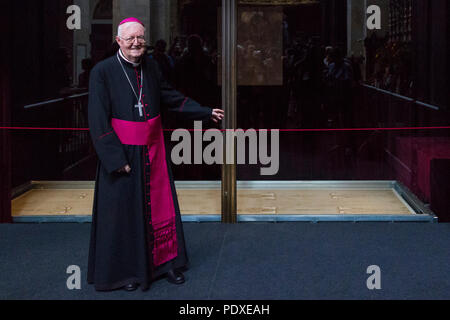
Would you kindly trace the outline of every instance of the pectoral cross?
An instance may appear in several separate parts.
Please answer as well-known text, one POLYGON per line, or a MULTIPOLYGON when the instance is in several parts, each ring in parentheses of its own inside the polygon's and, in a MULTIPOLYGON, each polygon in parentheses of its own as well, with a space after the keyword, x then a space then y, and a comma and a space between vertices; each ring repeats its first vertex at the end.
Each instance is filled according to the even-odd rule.
POLYGON ((143 117, 143 106, 141 102, 139 102, 136 106, 135 104, 135 108, 139 108, 139 113, 140 117, 143 117))

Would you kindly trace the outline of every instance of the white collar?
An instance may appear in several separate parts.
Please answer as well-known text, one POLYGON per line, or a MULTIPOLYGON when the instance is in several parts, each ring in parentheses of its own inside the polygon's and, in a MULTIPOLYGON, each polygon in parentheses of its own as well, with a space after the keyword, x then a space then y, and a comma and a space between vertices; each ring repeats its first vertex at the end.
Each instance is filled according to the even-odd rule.
POLYGON ((120 48, 119 51, 119 55, 127 62, 131 64, 132 64, 133 67, 136 67, 140 65, 141 63, 142 62, 137 63, 129 61, 123 54, 120 48))

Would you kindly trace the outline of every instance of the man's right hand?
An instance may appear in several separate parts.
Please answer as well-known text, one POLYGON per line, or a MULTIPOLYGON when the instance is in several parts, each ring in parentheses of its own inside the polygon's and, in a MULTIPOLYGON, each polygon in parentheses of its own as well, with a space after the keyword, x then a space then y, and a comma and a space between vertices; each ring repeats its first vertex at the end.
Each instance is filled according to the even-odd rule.
POLYGON ((117 171, 119 173, 129 173, 131 172, 131 168, 127 163, 127 165, 117 171))

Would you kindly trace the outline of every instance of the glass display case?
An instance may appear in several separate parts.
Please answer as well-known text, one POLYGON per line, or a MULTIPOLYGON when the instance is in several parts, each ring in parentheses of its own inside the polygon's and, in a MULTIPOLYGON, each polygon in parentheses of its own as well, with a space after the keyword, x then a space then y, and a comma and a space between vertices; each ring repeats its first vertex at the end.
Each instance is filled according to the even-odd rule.
MULTIPOLYGON (((448 221, 448 197, 442 192, 450 187, 442 178, 450 168, 450 119, 448 93, 449 22, 439 13, 449 9, 443 1, 380 0, 381 30, 367 30, 367 9, 354 1, 335 0, 327 1, 213 1, 209 0, 129 1, 100 0, 95 1, 29 1, 25 19, 11 21, 11 44, 14 49, 22 46, 25 34, 27 50, 19 51, 9 69, 10 115, 2 129, 2 153, 10 154, 10 190, 11 215, 15 222, 90 221, 98 158, 89 133, 88 110, 90 70, 97 64, 118 51, 115 39, 118 24, 124 17, 136 16, 147 25, 147 55, 158 63, 161 73, 174 88, 205 106, 224 108, 226 118, 221 124, 203 123, 200 130, 213 136, 220 131, 224 140, 211 152, 212 139, 202 137, 199 145, 189 145, 181 162, 171 161, 183 220, 236 222, 259 221, 448 221), (80 29, 68 29, 68 7, 74 4, 80 8, 80 29), (204 161, 207 150, 217 161, 204 161), (227 129, 234 138, 226 140, 227 129), (432 16, 437 17, 434 24, 429 23, 432 16)), ((181 141, 174 136, 183 129, 194 139, 199 127, 176 114, 163 112, 164 132, 170 157, 181 141)))

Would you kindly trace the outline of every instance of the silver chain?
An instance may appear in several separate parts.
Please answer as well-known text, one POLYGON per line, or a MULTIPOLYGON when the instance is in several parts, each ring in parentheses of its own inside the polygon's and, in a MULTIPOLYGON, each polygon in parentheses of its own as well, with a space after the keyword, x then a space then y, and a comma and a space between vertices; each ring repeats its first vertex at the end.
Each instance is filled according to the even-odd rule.
POLYGON ((141 80, 140 93, 139 98, 137 95, 127 73, 126 72, 124 67, 119 57, 119 55, 117 52, 117 58, 127 79, 132 89, 134 94, 138 100, 138 104, 142 103, 141 102, 143 89, 143 72, 142 63, 141 66, 141 80))

